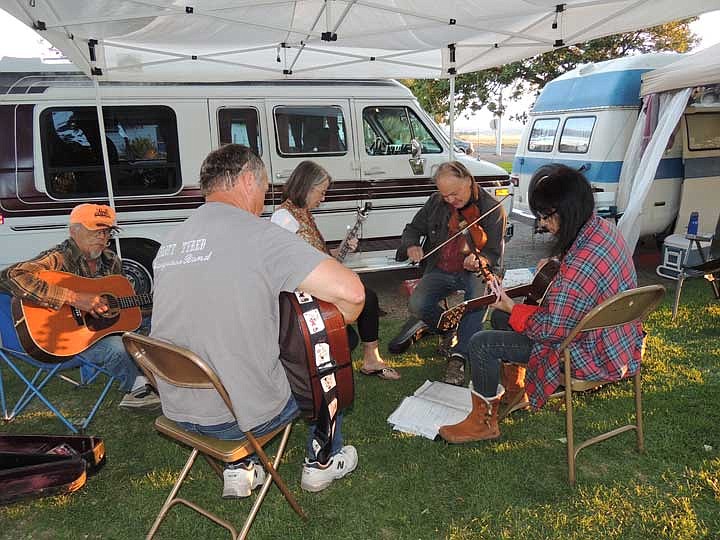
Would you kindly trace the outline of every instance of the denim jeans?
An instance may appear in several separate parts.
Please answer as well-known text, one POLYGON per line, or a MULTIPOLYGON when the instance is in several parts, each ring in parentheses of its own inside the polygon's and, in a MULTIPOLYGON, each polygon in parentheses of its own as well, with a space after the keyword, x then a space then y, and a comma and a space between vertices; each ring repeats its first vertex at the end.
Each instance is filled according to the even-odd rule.
MULTIPOLYGON (((409 310, 411 314, 425 322, 431 329, 435 330, 443 310, 439 304, 441 300, 458 290, 465 290, 464 299, 469 300, 481 296, 485 293, 485 285, 482 279, 473 273, 465 271, 454 273, 445 272, 435 267, 424 275, 411 295, 409 302, 409 310)), ((466 314, 461 320, 457 331, 458 343, 453 352, 457 352, 467 358, 467 349, 470 339, 474 333, 481 329, 482 322, 485 312, 484 308, 466 314)))
MULTIPOLYGON (((127 393, 131 390, 135 380, 141 373, 131 356, 127 352, 124 346, 120 335, 110 335, 101 339, 81 354, 86 360, 103 367, 118 379, 120 390, 127 393)), ((149 329, 150 317, 143 317, 140 328, 136 332, 147 334, 149 329)), ((83 366, 84 378, 89 378, 95 370, 87 366, 83 366)))
MULTIPOLYGON (((184 422, 177 422, 180 426, 189 431, 224 440, 245 440, 245 435, 236 422, 228 422, 221 424, 205 426, 199 424, 184 422)), ((298 416, 300 412, 295 398, 291 395, 284 409, 275 417, 267 422, 259 425, 250 430, 256 437, 264 435, 286 424, 298 416)), ((342 449, 343 441, 341 431, 342 413, 337 413, 336 428, 332 443, 331 455, 334 455, 342 449)), ((312 442, 315 433, 316 425, 311 423, 309 427, 308 437, 306 445, 306 454, 308 461, 316 461, 316 455, 313 449, 312 442)))
POLYGON ((497 393, 497 387, 500 381, 500 367, 502 361, 514 363, 527 364, 533 343, 528 337, 512 330, 509 324, 509 314, 494 309, 491 319, 493 330, 486 330, 478 332, 471 338, 468 348, 469 360, 471 368, 473 387, 476 392, 488 398, 494 397, 497 393))

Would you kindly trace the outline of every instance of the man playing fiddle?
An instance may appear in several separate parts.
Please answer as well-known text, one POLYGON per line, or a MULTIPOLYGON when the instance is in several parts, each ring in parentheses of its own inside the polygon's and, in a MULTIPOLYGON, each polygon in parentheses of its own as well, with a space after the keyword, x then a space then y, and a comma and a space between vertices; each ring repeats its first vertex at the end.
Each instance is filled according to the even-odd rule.
MULTIPOLYGON (((403 261, 408 258, 421 265, 424 274, 409 299, 409 312, 423 321, 438 334, 437 325, 443 310, 438 302, 459 289, 465 290, 465 300, 482 296, 486 288, 480 270, 484 267, 492 271, 498 270, 503 250, 506 213, 493 197, 479 187, 466 167, 457 161, 440 164, 433 177, 439 192, 432 195, 404 229, 396 258, 403 261), (479 222, 472 227, 481 227, 486 238, 485 245, 474 251, 463 233, 447 243, 448 239, 481 216, 479 222), (445 242, 442 247, 431 253, 445 242), (426 239, 421 243, 421 236, 426 239)), ((449 359, 444 381, 451 384, 463 384, 467 343, 471 336, 480 329, 486 311, 478 310, 467 314, 461 321, 457 333, 457 344, 448 351, 449 359)), ((476 228, 469 237, 477 239, 484 235, 476 228)))

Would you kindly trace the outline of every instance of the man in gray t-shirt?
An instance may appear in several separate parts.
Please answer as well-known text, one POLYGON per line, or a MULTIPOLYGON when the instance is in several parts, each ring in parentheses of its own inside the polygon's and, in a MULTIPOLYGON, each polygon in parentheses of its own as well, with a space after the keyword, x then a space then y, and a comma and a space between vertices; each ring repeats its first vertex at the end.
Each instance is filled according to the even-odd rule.
MULTIPOLYGON (((281 425, 297 414, 297 407, 279 358, 279 292, 299 289, 336 305, 349 323, 356 318, 364 302, 362 284, 354 273, 292 234, 261 218, 268 178, 262 162, 250 149, 239 145, 227 145, 208 154, 201 168, 200 184, 207 201, 187 220, 166 237, 154 262, 155 285, 152 336, 190 349, 206 361, 216 372, 228 391, 235 411, 229 411, 216 391, 181 388, 158 381, 164 415, 188 429, 223 439, 243 439, 245 430, 260 435, 281 425)), ((300 486, 310 491, 319 491, 354 469, 357 463, 357 454, 353 446, 343 446, 338 421, 331 459, 326 463, 319 463, 310 443, 300 486)), ((246 462, 226 468, 224 496, 246 496, 265 478, 261 466, 246 462)))

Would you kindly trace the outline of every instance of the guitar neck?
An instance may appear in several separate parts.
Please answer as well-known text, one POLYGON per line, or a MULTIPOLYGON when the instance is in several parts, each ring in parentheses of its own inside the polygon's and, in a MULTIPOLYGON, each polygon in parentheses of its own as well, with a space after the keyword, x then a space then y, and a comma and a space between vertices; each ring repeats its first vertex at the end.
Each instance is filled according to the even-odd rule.
POLYGON ((142 295, 137 295, 121 297, 117 297, 118 305, 119 308, 124 309, 136 307, 142 307, 152 305, 153 300, 151 294, 140 294, 142 295))
MULTIPOLYGON (((472 311, 488 305, 493 304, 496 300, 496 296, 492 294, 491 294, 463 302, 466 312, 472 311)), ((527 284, 507 289, 506 292, 510 298, 513 298, 527 295, 532 285, 527 284)))

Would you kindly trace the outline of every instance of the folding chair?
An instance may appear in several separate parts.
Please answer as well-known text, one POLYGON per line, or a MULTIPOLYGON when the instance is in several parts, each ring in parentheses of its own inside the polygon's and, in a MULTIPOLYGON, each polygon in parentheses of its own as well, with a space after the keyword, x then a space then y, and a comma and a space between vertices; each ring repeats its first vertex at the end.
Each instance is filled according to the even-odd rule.
MULTIPOLYGON (((176 504, 185 505, 228 530, 234 539, 245 539, 272 482, 276 483, 290 505, 301 518, 307 519, 303 511, 277 471, 291 432, 292 422, 258 438, 249 432, 245 432, 246 440, 222 440, 187 431, 163 415, 155 420, 155 428, 161 433, 193 449, 178 478, 147 535, 147 540, 151 540, 169 511, 176 504), (257 455, 268 474, 252 507, 239 535, 232 524, 194 503, 176 495, 200 453, 222 480, 223 468, 216 462, 231 463, 253 454, 257 455), (262 448, 281 433, 282 435, 274 460, 270 461, 262 448)), ((231 400, 223 384, 208 364, 191 351, 156 339, 134 333, 127 333, 122 336, 126 348, 154 386, 158 378, 179 387, 201 389, 216 389, 230 411, 234 411, 231 400)))
POLYGON ((105 368, 89 361, 81 355, 77 355, 65 361, 57 363, 49 363, 36 360, 24 351, 18 339, 11 310, 11 297, 6 294, 0 294, 0 406, 5 421, 12 421, 37 397, 73 434, 85 430, 93 419, 115 379, 105 368), (55 376, 77 387, 85 387, 95 380, 100 374, 106 375, 108 379, 98 398, 81 424, 73 424, 48 398, 44 392, 46 386, 55 376), (3 364, 24 383, 24 391, 9 413, 6 401, 6 394, 2 374, 3 364), (80 378, 79 382, 66 375, 66 371, 80 367, 80 378), (34 374, 30 378, 19 368, 23 364, 35 370, 34 374))
POLYGON ((574 439, 572 394, 592 390, 604 385, 620 381, 599 381, 579 380, 571 377, 571 360, 569 348, 570 343, 581 333, 593 330, 610 328, 634 321, 643 321, 662 299, 666 289, 660 285, 651 285, 621 292, 605 301, 586 314, 560 346, 559 353, 563 358, 564 380, 564 391, 553 394, 551 398, 565 397, 568 474, 569 485, 574 486, 576 479, 576 464, 577 456, 582 449, 625 432, 635 430, 638 452, 644 452, 644 441, 642 415, 641 384, 641 370, 639 367, 633 378, 635 404, 635 422, 597 435, 576 445, 574 439))
POLYGON ((709 281, 714 293, 716 299, 720 299, 720 217, 719 215, 714 235, 710 236, 694 235, 685 235, 689 242, 688 248, 685 252, 684 260, 681 264, 680 272, 678 276, 672 314, 672 320, 674 321, 676 317, 679 305, 682 287, 685 279, 690 278, 704 277, 709 281), (698 265, 689 265, 688 263, 692 248, 693 241, 702 260, 702 263, 698 265), (706 242, 711 241, 708 258, 702 248, 700 242, 706 242))

